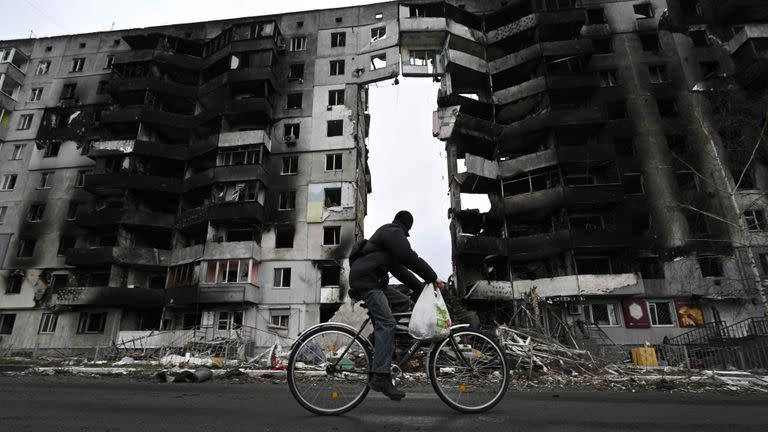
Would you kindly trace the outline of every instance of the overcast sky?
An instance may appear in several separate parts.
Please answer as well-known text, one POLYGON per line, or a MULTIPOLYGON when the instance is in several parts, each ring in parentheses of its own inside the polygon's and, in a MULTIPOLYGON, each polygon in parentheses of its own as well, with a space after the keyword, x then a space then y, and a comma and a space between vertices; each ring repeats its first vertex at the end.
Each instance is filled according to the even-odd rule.
MULTIPOLYGON (((377 227, 391 220, 399 209, 408 209, 413 213, 416 221, 410 239, 415 250, 431 264, 442 278, 447 278, 451 271, 451 250, 447 214, 449 206, 444 144, 431 136, 433 112, 436 106, 437 85, 429 79, 418 78, 402 79, 397 87, 389 81, 372 85, 370 89, 372 122, 369 142, 373 192, 369 197, 368 216, 366 220, 366 235, 370 236, 377 227)), ((288 0, 276 1, 254 0, 173 0, 142 0, 120 1, 86 0, 49 1, 41 0, 0 0, 5 16, 0 31, 0 40, 26 38, 33 34, 39 37, 181 23, 376 3, 362 0, 288 0)))

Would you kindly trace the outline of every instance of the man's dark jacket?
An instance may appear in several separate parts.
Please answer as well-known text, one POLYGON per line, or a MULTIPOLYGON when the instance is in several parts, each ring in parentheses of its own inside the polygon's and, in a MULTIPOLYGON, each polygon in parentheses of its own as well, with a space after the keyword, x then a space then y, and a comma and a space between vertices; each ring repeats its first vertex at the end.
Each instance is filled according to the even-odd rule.
POLYGON ((352 264, 350 272, 350 290, 356 295, 361 295, 371 289, 384 289, 389 283, 388 273, 392 273, 398 280, 416 292, 420 292, 424 285, 409 271, 414 272, 428 282, 434 282, 437 278, 435 271, 421 258, 412 249, 408 241, 405 228, 400 223, 395 222, 381 226, 367 242, 361 252, 361 256, 352 264))

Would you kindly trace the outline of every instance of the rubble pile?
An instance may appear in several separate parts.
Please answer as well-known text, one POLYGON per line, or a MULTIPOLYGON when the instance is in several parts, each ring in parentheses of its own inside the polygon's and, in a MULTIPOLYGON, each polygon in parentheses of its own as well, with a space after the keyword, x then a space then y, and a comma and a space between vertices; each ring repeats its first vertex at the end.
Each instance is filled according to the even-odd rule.
POLYGON ((589 351, 570 348, 563 345, 551 338, 507 327, 502 325, 497 328, 496 332, 498 338, 512 362, 511 369, 527 369, 530 375, 534 368, 546 373, 553 369, 558 369, 562 372, 569 373, 587 373, 595 368, 595 361, 589 351))

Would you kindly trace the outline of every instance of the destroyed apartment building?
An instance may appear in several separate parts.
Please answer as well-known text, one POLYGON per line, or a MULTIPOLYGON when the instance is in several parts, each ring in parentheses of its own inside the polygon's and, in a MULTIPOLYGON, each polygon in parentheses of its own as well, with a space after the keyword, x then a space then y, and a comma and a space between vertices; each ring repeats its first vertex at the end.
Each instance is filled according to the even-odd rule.
POLYGON ((768 154, 763 143, 768 7, 757 0, 466 0, 399 2, 147 28, 0 42, 0 352, 65 352, 90 349, 161 332, 166 343, 184 332, 202 331, 207 339, 243 337, 255 347, 271 346, 276 337, 289 342, 302 329, 329 319, 346 297, 349 244, 361 237, 371 185, 368 164, 368 84, 401 76, 432 79, 440 84, 432 131, 447 146, 451 228, 456 290, 489 322, 523 321, 516 306, 532 304, 548 330, 560 325, 598 328, 616 344, 656 343, 710 323, 735 323, 763 316, 766 304, 763 281, 768 273, 768 222, 764 192, 768 187, 768 154), (487 195, 491 210, 481 212, 461 205, 465 194, 487 195))

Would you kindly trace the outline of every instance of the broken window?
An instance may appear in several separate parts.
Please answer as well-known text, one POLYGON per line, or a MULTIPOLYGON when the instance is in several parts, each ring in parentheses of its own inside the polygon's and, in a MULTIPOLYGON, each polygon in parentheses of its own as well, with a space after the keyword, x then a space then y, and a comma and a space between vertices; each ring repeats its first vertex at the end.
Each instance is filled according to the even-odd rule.
POLYGON ((81 312, 78 325, 77 332, 78 334, 95 333, 103 333, 104 331, 107 319, 107 313, 103 312, 98 313, 88 312, 81 312))
POLYGON ((409 6, 409 18, 425 17, 426 15, 426 8, 422 6, 415 6, 411 5, 413 6, 409 6))
POLYGON ((662 117, 667 116, 675 116, 678 114, 678 110, 676 102, 672 99, 657 99, 657 104, 659 112, 662 117))
POLYGON ((330 63, 330 76, 335 76, 344 75, 345 71, 345 61, 343 60, 331 60, 330 63))
POLYGON ((331 33, 331 47, 333 48, 346 46, 346 33, 344 32, 333 32, 335 33, 331 33))
POLYGON ((38 333, 43 334, 47 334, 54 333, 56 329, 58 314, 52 313, 42 313, 38 333))
POLYGON ((658 257, 657 256, 649 257, 638 257, 637 262, 638 271, 643 279, 664 279, 663 267, 658 257))
POLYGON ((280 288, 287 287, 291 287, 291 268, 274 268, 274 287, 280 288))
POLYGON ((343 120, 329 120, 327 123, 327 137, 343 136, 343 120))
POLYGON ((624 173, 623 176, 623 180, 624 190, 627 195, 640 195, 644 194, 643 176, 639 173, 624 173))
POLYGON ((641 44, 643 51, 650 52, 658 52, 660 49, 660 44, 659 39, 657 33, 649 33, 647 34, 640 34, 639 36, 641 44))
POLYGON ((342 88, 342 90, 330 90, 328 93, 328 106, 343 105, 344 103, 344 96, 345 92, 342 88))
POLYGON ((77 239, 73 237, 63 236, 59 238, 59 245, 57 251, 57 256, 64 256, 67 250, 75 247, 76 240, 77 239))
POLYGON ((614 144, 615 150, 617 155, 622 156, 631 156, 635 154, 635 149, 633 139, 628 137, 614 137, 614 144))
POLYGON ((592 9, 587 9, 587 13, 588 21, 590 25, 599 24, 606 24, 605 16, 603 8, 594 8, 592 9))
POLYGON ((385 38, 386 36, 386 28, 387 27, 383 26, 382 27, 378 27, 371 29, 371 42, 374 42, 385 38))
POLYGON ((650 83, 659 83, 668 82, 669 80, 667 75, 667 71, 666 66, 662 65, 650 65, 649 68, 650 83))
POLYGON ((282 158, 282 166, 281 175, 294 175, 298 173, 298 164, 299 160, 298 156, 290 156, 282 158))
POLYGON ((217 328, 219 330, 236 330, 241 328, 243 323, 243 311, 218 311, 217 328))
POLYGON ((342 160, 343 154, 339 153, 335 153, 337 154, 332 154, 326 155, 326 171, 338 171, 342 170, 342 160))
POLYGON ((108 55, 106 61, 105 69, 112 69, 114 64, 115 56, 113 55, 108 55))
POLYGON ((20 294, 23 283, 24 278, 23 273, 18 271, 14 271, 9 274, 6 285, 5 294, 20 294))
POLYGON ((70 72, 82 72, 85 64, 85 58, 74 58, 72 62, 72 66, 71 67, 70 72))
POLYGON ((593 46, 594 44, 596 54, 610 54, 614 52, 612 38, 608 37, 605 38, 593 39, 593 46))
POLYGON ((218 283, 247 283, 249 280, 252 263, 251 259, 229 259, 231 260, 206 261, 205 283, 209 284, 218 283))
POLYGON ((633 5, 634 12, 636 20, 644 19, 653 18, 653 14, 652 7, 650 3, 642 3, 633 5))
POLYGON ((52 172, 43 172, 41 173, 40 182, 38 188, 41 189, 47 189, 51 188, 54 173, 52 172))
POLYGON ((254 231, 247 229, 242 230, 238 230, 232 229, 234 230, 227 230, 225 233, 225 242, 245 242, 254 240, 254 231))
POLYGON ((649 314, 652 326, 670 326, 674 325, 672 309, 672 303, 668 301, 648 301, 649 314))
POLYGON ((261 164, 261 146, 243 146, 239 147, 225 148, 220 150, 217 159, 217 166, 248 165, 261 164))
POLYGON ((77 202, 70 202, 67 209, 66 218, 68 220, 75 220, 77 216, 77 214, 79 207, 79 203, 77 202))
POLYGON ((341 226, 334 226, 332 227, 324 227, 324 235, 323 246, 336 246, 340 245, 341 226))
POLYGON ((4 335, 8 335, 12 334, 13 329, 16 317, 16 314, 0 314, 0 334, 4 335))
POLYGON ((12 154, 9 160, 22 160, 23 158, 23 152, 26 146, 26 144, 15 144, 14 147, 12 154))
POLYGON ((584 72, 586 68, 586 64, 584 58, 576 56, 568 56, 566 57, 556 57, 548 58, 546 64, 546 70, 549 74, 556 75, 564 75, 584 72))
POLYGON ((303 63, 294 63, 289 66, 289 70, 288 79, 293 80, 302 79, 304 76, 304 71, 305 67, 303 63))
POLYGON ((723 267, 722 261, 720 257, 711 255, 707 255, 698 257, 698 262, 700 266, 703 277, 720 277, 724 276, 723 267))
POLYGON ((611 261, 610 257, 576 257, 575 260, 578 274, 612 274, 612 269, 611 261))
POLYGON ((386 53, 383 53, 371 56, 370 61, 370 69, 371 71, 383 68, 387 65, 386 53))
POLYGON ((275 232, 275 248, 293 248, 294 243, 295 231, 295 227, 286 225, 276 227, 275 232))
POLYGON ((327 188, 323 191, 325 192, 324 206, 325 208, 336 207, 341 207, 341 188, 327 188))
POLYGON ((436 54, 434 50, 409 50, 408 65, 415 66, 423 66, 428 68, 428 73, 433 73, 436 61, 436 54))
POLYGON ((278 210, 291 210, 295 209, 296 191, 286 191, 280 193, 279 197, 279 201, 278 210))
POLYGON ((290 311, 287 309, 271 309, 270 312, 270 327, 274 328, 283 329, 289 329, 289 321, 290 311))
POLYGON ((20 116, 18 125, 17 130, 28 130, 31 128, 32 122, 34 115, 32 114, 25 114, 20 116))
POLYGON ((198 275, 197 263, 190 263, 178 266, 170 267, 168 271, 168 288, 188 286, 197 283, 198 275))
POLYGON ((99 81, 96 92, 97 95, 103 95, 106 93, 106 89, 108 82, 109 81, 99 81))
POLYGON ((687 221, 691 235, 696 239, 709 238, 710 234, 709 227, 707 223, 706 216, 700 213, 696 212, 688 213, 685 215, 687 221))
POLYGON ((302 101, 303 97, 302 93, 298 92, 299 93, 289 93, 287 96, 287 109, 302 109, 302 101))
POLYGON ((51 62, 52 61, 47 60, 45 61, 40 61, 37 66, 35 73, 36 76, 39 76, 48 74, 50 70, 51 62))
POLYGON ((560 185, 560 176, 558 170, 545 169, 533 171, 504 181, 504 192, 505 196, 510 196, 538 191, 555 187, 560 185))
POLYGON ((44 214, 45 208, 45 204, 32 204, 29 209, 27 216, 27 220, 30 222, 38 222, 42 220, 44 214))
POLYGON ((618 85, 617 72, 614 68, 613 70, 607 70, 599 71, 600 79, 600 83, 601 87, 612 87, 618 85))
POLYGON ((44 158, 57 157, 59 153, 61 144, 62 143, 57 141, 53 141, 48 143, 47 143, 46 147, 45 147, 43 156, 44 158))
POLYGON ((334 286, 340 286, 340 274, 341 270, 339 266, 329 266, 321 268, 321 287, 334 286))
POLYGON ((302 51, 306 50, 307 46, 307 37, 302 36, 300 37, 295 37, 291 39, 290 46, 290 51, 302 51))
POLYGON ((89 274, 86 283, 85 281, 85 286, 94 287, 100 287, 109 285, 110 275, 109 270, 104 272, 97 272, 89 274))
POLYGON ((569 216, 569 224, 571 229, 578 230, 598 230, 604 228, 604 223, 603 219, 601 215, 592 215, 587 214, 583 215, 573 215, 569 216))
POLYGON ((626 119, 628 116, 627 110, 626 103, 622 101, 623 102, 609 102, 605 104, 606 113, 608 120, 613 120, 626 119))
POLYGON ((284 125, 284 136, 286 139, 286 141, 294 141, 299 138, 300 132, 300 123, 288 123, 284 125), (292 136, 292 139, 287 138, 292 136))
MULTIPOLYGON (((75 95, 77 84, 75 83, 69 83, 71 84, 66 84, 62 87, 62 91, 60 99, 70 99, 75 97, 75 95)), ((55 127, 57 126, 53 126, 51 127, 55 127)))
POLYGON ((13 190, 15 187, 16 182, 17 178, 17 174, 6 174, 3 178, 2 187, 1 185, 0 190, 6 191, 13 190))
POLYGON ((618 307, 614 304, 586 304, 584 307, 585 319, 589 325, 606 326, 615 326, 619 324, 618 313, 618 307))
POLYGON ((766 230, 766 223, 764 211, 760 210, 748 210, 743 213, 746 224, 748 230, 753 231, 761 231, 766 230))

